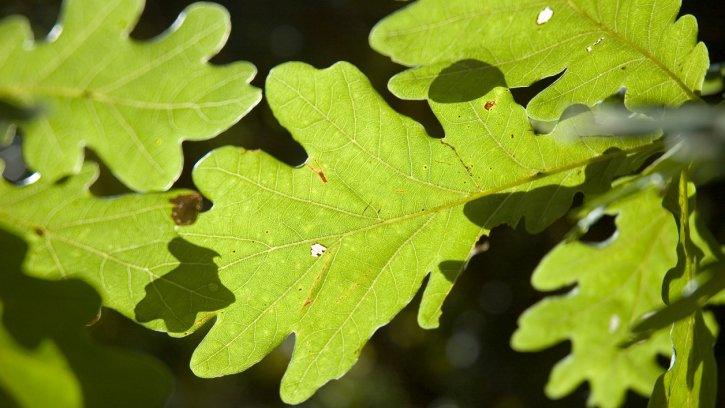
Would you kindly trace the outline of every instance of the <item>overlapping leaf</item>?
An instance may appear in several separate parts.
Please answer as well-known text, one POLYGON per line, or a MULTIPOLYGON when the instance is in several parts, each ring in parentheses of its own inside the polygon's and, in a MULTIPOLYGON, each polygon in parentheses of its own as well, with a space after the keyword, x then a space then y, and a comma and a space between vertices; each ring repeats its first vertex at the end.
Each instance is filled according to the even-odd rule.
POLYGON ((97 175, 97 167, 88 163, 77 176, 55 182, 44 178, 26 187, 16 187, 0 179, 0 229, 11 231, 27 241, 30 249, 23 269, 31 276, 49 279, 79 278, 91 284, 101 294, 104 304, 155 329, 181 333, 191 330, 204 319, 204 313, 222 308, 233 301, 231 293, 220 284, 213 259, 217 254, 192 245, 176 236, 176 223, 190 223, 196 215, 201 198, 196 194, 183 191, 154 194, 136 194, 104 199, 94 197, 86 190, 97 175))
POLYGON ((306 147, 309 157, 304 168, 292 169, 266 155, 230 147, 214 151, 198 164, 193 175, 197 186, 215 205, 181 233, 185 239, 220 253, 220 280, 235 293, 236 303, 218 313, 216 323, 193 355, 192 368, 200 376, 217 376, 241 371, 260 360, 291 333, 295 334, 295 350, 281 387, 284 401, 301 402, 327 381, 342 376, 354 363, 365 342, 411 300, 425 276, 430 275, 418 317, 423 327, 436 327, 442 303, 481 232, 501 223, 516 224, 522 217, 530 230, 539 231, 567 210, 575 193, 608 183, 608 178, 637 160, 628 158, 650 150, 646 139, 631 140, 585 138, 574 144, 560 144, 554 136, 536 136, 529 125, 523 108, 515 104, 508 89, 495 88, 475 101, 451 104, 431 104, 447 133, 443 140, 429 138, 420 125, 390 109, 358 70, 343 62, 321 71, 299 62, 276 67, 267 79, 267 96, 277 118, 306 147), (624 152, 607 151, 611 146, 619 146, 624 152))
POLYGON ((429 91, 432 83, 496 78, 495 69, 502 71, 501 79, 512 87, 526 86, 538 80, 564 72, 563 76, 534 98, 528 106, 529 115, 542 120, 556 120, 566 107, 578 102, 591 106, 626 86, 626 102, 629 107, 645 105, 676 105, 697 98, 696 92, 701 88, 709 62, 706 48, 703 43, 696 44, 697 24, 694 17, 687 15, 675 20, 680 4, 679 0, 505 0, 492 1, 471 0, 420 0, 384 20, 371 32, 370 41, 374 49, 407 66, 420 66, 391 79, 390 88, 397 96, 414 99, 435 98, 429 91))
POLYGON ((628 388, 648 397, 661 370, 656 361, 657 354, 668 355, 671 351, 671 344, 666 331, 658 332, 646 341, 624 348, 620 345, 628 340, 630 328, 641 315, 663 305, 660 295, 664 274, 677 263, 677 228, 671 214, 661 206, 662 198, 651 189, 623 199, 611 207, 611 214, 616 214, 617 233, 605 243, 594 245, 577 241, 559 244, 542 262, 532 276, 533 285, 540 290, 555 290, 573 284, 578 285, 566 295, 547 298, 523 314, 519 322, 519 328, 512 338, 513 348, 525 351, 537 351, 565 340, 572 342, 572 354, 555 366, 545 390, 551 398, 560 398, 574 390, 582 381, 589 381, 591 388, 589 404, 611 408, 621 405, 628 388))
POLYGON ((2 319, 0 326, 0 390, 10 402, 0 398, 0 404, 7 402, 12 406, 32 408, 56 407, 65 408, 95 407, 162 406, 171 391, 171 376, 159 362, 148 357, 96 344, 90 340, 85 326, 100 310, 100 298, 88 285, 76 280, 52 282, 24 276, 20 270, 26 249, 21 240, 0 230, 0 315, 2 319))
POLYGON ((67 0, 64 4, 61 21, 45 41, 34 43, 28 22, 24 18, 12 17, 0 22, 0 98, 41 110, 44 114, 32 122, 20 124, 25 135, 25 157, 30 166, 52 179, 80 170, 83 160, 83 147, 92 148, 124 183, 136 190, 166 190, 182 171, 181 141, 198 140, 213 137, 236 122, 260 100, 260 91, 248 85, 256 70, 250 63, 237 63, 225 66, 212 66, 206 61, 220 50, 231 30, 227 11, 216 5, 199 3, 188 7, 168 32, 153 41, 139 43, 128 38, 143 8, 144 0, 67 0))
MULTIPOLYGON (((649 407, 712 407, 716 406, 717 382, 717 367, 713 350, 717 333, 716 324, 706 316, 702 310, 698 309, 691 314, 673 324, 670 335, 672 340, 673 353, 669 369, 658 379, 650 400, 649 407)), ((705 242, 695 228, 697 216, 690 202, 695 193, 694 185, 688 183, 687 174, 684 170, 674 188, 672 210, 678 222, 679 240, 677 248, 678 258, 677 265, 670 270, 664 280, 663 297, 666 304, 683 295, 699 273, 700 261, 704 258, 713 257, 706 246, 698 247, 705 242)))

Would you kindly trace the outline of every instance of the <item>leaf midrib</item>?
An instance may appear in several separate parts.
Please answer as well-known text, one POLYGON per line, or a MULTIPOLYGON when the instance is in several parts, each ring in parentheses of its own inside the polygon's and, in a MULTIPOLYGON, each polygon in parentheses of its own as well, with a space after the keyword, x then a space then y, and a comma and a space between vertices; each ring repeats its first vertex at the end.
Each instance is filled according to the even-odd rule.
MULTIPOLYGON (((628 39, 612 28, 588 14, 571 0, 563 0, 568 7, 602 31, 610 35, 617 41, 632 49, 643 56, 654 64, 682 89, 689 99, 694 100, 698 100, 701 98, 691 90, 678 75, 671 70, 664 63, 658 59, 649 51, 628 39)), ((418 31, 426 31, 440 26, 444 26, 458 22, 462 20, 470 20, 478 17, 495 15, 498 10, 477 13, 470 13, 452 17, 434 24, 423 27, 418 27, 418 31)), ((411 30, 399 30, 399 31, 387 33, 383 38, 389 38, 409 35, 415 32, 411 30)))
MULTIPOLYGON (((665 146, 661 139, 651 143, 624 150, 606 153, 584 160, 575 162, 543 172, 537 172, 531 175, 478 192, 459 199, 455 200, 417 212, 391 218, 362 227, 331 235, 317 236, 306 239, 274 246, 268 246, 264 250, 248 254, 225 265, 220 265, 219 270, 221 271, 244 261, 280 250, 321 241, 319 240, 345 238, 360 233, 402 222, 419 217, 434 215, 468 203, 494 194, 503 192, 559 174, 596 163, 608 160, 622 154, 628 155, 651 150, 651 151, 660 150, 665 146)), ((182 231, 178 232, 182 236, 192 236, 203 235, 190 232, 182 231)))
POLYGON ((613 37, 617 41, 635 50, 653 63, 682 89, 691 101, 701 99, 668 67, 664 63, 658 59, 648 50, 631 41, 612 28, 606 25, 593 17, 570 0, 566 0, 566 4, 576 13, 580 15, 605 32, 613 37))
POLYGON ((48 98, 85 100, 101 104, 113 106, 120 106, 143 110, 157 110, 161 111, 180 110, 195 110, 225 106, 240 103, 241 98, 234 98, 218 101, 212 101, 204 103, 186 102, 168 102, 148 101, 131 98, 124 98, 112 95, 108 93, 97 91, 90 89, 84 89, 73 87, 27 85, 25 86, 0 86, 0 99, 5 99, 26 100, 29 95, 48 98))
MULTIPOLYGON (((119 265, 139 271, 145 272, 151 277, 165 282, 184 291, 208 300, 218 301, 218 299, 209 297, 205 295, 166 278, 165 275, 158 275, 152 271, 167 264, 160 264, 153 267, 142 266, 127 262, 109 253, 102 250, 79 242, 71 238, 64 237, 64 234, 49 229, 45 223, 34 223, 23 218, 14 216, 4 208, 0 206, 0 216, 3 220, 0 224, 5 224, 8 220, 26 229, 26 235, 35 228, 42 227, 43 233, 43 242, 52 248, 52 242, 56 240, 84 251, 99 258, 109 260, 119 265)), ((162 206, 152 206, 139 211, 139 213, 144 212, 150 212, 165 208, 171 208, 167 205, 162 206)), ((53 259, 61 271, 63 278, 67 278, 58 259, 53 259)), ((178 264, 190 264, 179 261, 178 264)), ((62 225, 58 228, 64 228, 66 225, 62 225)), ((57 258, 56 254, 52 254, 54 258, 57 258)), ((40 191, 41 192, 47 190, 47 188, 40 191)), ((71 229, 75 225, 70 225, 71 229)), ((56 252, 53 248, 52 252, 56 252)))

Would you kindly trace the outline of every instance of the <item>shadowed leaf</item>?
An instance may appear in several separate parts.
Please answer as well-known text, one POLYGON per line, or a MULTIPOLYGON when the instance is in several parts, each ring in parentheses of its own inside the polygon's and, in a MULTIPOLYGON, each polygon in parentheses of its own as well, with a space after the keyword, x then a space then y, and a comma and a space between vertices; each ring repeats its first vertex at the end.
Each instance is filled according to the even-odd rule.
POLYGON ((52 282, 24 276, 20 271, 27 247, 16 237, 0 231, 1 268, 0 273, 0 312, 2 319, 0 330, 0 385, 18 405, 25 407, 95 407, 162 406, 171 392, 172 380, 169 372, 158 361, 142 355, 93 343, 89 337, 85 327, 100 310, 100 298, 87 284, 75 279, 52 282))
POLYGON ((173 213, 187 221, 196 218, 198 194, 186 191, 151 194, 131 194, 109 198, 94 197, 87 191, 99 172, 95 165, 87 164, 79 174, 58 182, 44 178, 30 186, 16 187, 0 179, 0 228, 13 232, 27 241, 30 249, 23 268, 28 275, 49 279, 79 278, 91 284, 101 295, 104 305, 115 309, 130 318, 137 317, 152 329, 176 332, 190 332, 205 320, 203 313, 225 307, 231 300, 228 290, 220 285, 213 259, 214 253, 178 240, 173 213), (145 299, 140 316, 136 314, 136 305, 145 299))

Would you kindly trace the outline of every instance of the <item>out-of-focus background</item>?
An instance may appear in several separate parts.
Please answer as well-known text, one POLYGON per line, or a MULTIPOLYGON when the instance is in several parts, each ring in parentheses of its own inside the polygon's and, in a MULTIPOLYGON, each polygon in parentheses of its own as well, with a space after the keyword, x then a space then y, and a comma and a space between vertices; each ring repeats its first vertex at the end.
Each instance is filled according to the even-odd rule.
MULTIPOLYGON (((573 395, 558 401, 548 400, 543 391, 550 369, 570 351, 568 343, 537 353, 516 353, 509 346, 509 339, 516 327, 517 316, 544 296, 530 288, 529 277, 541 257, 562 238, 571 225, 563 220, 542 233, 531 237, 521 228, 497 227, 488 240, 489 250, 474 258, 454 289, 445 308, 440 330, 424 331, 416 323, 417 298, 387 326, 381 329, 364 349, 359 362, 348 375, 323 387, 304 407, 428 407, 435 408, 472 407, 560 407, 585 406, 588 386, 582 384, 573 395)), ((386 91, 386 81, 403 68, 370 50, 366 40, 371 27, 383 17, 406 5, 406 1, 384 0, 216 0, 231 11, 233 28, 229 43, 214 62, 252 61, 260 71, 253 84, 262 88, 269 69, 285 61, 301 60, 322 68, 341 60, 351 61, 370 77, 374 86, 395 109, 422 122, 433 136, 441 136, 443 132, 425 103, 398 100, 386 91)), ((101 321, 90 329, 97 340, 155 355, 168 365, 176 377, 176 389, 169 402, 168 407, 273 407, 282 405, 277 388, 292 349, 292 338, 254 368, 240 374, 216 379, 197 379, 187 366, 193 349, 207 330, 202 330, 187 338, 175 339, 143 329, 112 311, 104 310, 101 321)), ((212 141, 185 143, 186 169, 176 186, 194 188, 189 174, 195 162, 213 148, 229 144, 264 149, 287 163, 296 164, 304 161, 304 150, 279 126, 264 101, 236 126, 212 141)), ((725 9, 720 0, 685 1, 682 13, 693 13, 699 20, 700 38, 707 43, 712 62, 725 62, 725 9)), ((57 20, 61 0, 0 0, 0 17, 20 13, 31 18, 37 38, 43 38, 57 20)), ((133 38, 150 39, 170 26, 190 0, 149 0, 133 38)), ((720 242, 725 242, 725 191, 722 181, 700 188, 698 202, 700 211, 720 242)), ((105 171, 93 190, 98 195, 119 194, 126 190, 105 171)), ((646 406, 646 400, 630 392, 625 406, 646 406)), ((722 335, 716 350, 721 369, 725 366, 722 335)), ((604 225, 590 239, 606 239, 610 226, 604 225)), ((522 90, 514 94, 524 104, 533 92, 522 90)), ((725 381, 720 380, 720 406, 725 403, 725 381)), ((717 314, 721 327, 725 327, 725 317, 720 309, 717 314)), ((11 149, 3 153, 6 158, 16 153, 11 149)))

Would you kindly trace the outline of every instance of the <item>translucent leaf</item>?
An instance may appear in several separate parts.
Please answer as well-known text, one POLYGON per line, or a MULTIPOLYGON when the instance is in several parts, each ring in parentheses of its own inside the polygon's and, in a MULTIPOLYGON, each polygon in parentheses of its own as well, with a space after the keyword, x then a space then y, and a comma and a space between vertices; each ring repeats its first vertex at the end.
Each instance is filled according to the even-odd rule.
POLYGON ((83 160, 83 147, 89 147, 97 153, 119 179, 135 190, 163 190, 169 188, 182 170, 181 141, 186 140, 202 140, 215 136, 235 123, 260 100, 261 92, 247 85, 256 71, 250 63, 237 63, 225 66, 212 66, 207 62, 225 43, 230 31, 229 15, 223 7, 202 2, 188 7, 168 31, 153 41, 139 43, 128 38, 143 8, 143 0, 65 0, 60 21, 45 41, 34 42, 27 20, 13 16, 0 23, 0 98, 14 101, 26 106, 39 106, 44 115, 28 123, 20 124, 26 137, 25 153, 28 164, 50 179, 80 170, 83 160))
MULTIPOLYGON (((673 324, 670 335, 672 340, 673 351, 669 369, 658 380, 649 403, 649 407, 715 407, 717 388, 717 367, 713 349, 718 330, 715 323, 700 309, 673 324)), ((696 215, 692 200, 695 194, 695 186, 688 182, 687 172, 683 171, 673 189, 674 193, 670 206, 678 222, 679 240, 677 248, 678 262, 667 274, 664 281, 663 295, 665 303, 669 304, 690 290, 688 286, 699 274, 699 261, 706 257, 713 257, 712 253, 706 255, 707 248, 696 245, 704 242, 694 228, 696 215)))
POLYGON ((432 91, 438 83, 465 81, 482 83, 499 80, 511 87, 528 86, 536 81, 564 72, 562 76, 536 96, 528 105, 528 113, 539 120, 556 120, 569 105, 579 103, 591 106, 624 87, 627 91, 625 100, 628 107, 647 105, 676 105, 698 98, 696 92, 701 88, 709 62, 706 47, 701 43, 696 44, 697 24, 694 17, 687 15, 675 21, 680 5, 679 0, 502 0, 492 1, 470 0, 420 0, 381 21, 370 34, 370 44, 378 51, 407 66, 417 67, 392 78, 390 88, 398 97, 416 99, 437 99, 432 91), (495 70, 502 72, 498 79, 495 70))
POLYGON ((97 167, 89 164, 76 176, 56 182, 44 178, 26 187, 16 187, 0 180, 0 228, 13 232, 27 241, 30 248, 24 269, 28 275, 49 279, 79 278, 89 283, 101 294, 104 304, 155 329, 181 333, 190 331, 203 322, 209 312, 225 307, 233 301, 232 293, 220 284, 212 251, 194 246, 178 237, 175 231, 177 224, 189 224, 198 212, 201 199, 198 194, 185 191, 154 194, 133 194, 111 198, 96 198, 86 190, 97 175, 97 167))
POLYGON ((2 259, 2 268, 0 272, 0 313, 2 320, 0 327, 0 392, 4 391, 15 404, 24 407, 39 407, 162 406, 172 390, 172 376, 158 361, 142 355, 99 345, 91 341, 85 327, 100 311, 100 298, 89 286, 74 279, 54 283, 22 275, 21 266, 27 247, 17 238, 0 230, 0 255, 2 259))
POLYGON ((363 73, 343 62, 321 71, 299 62, 274 68, 267 80, 267 98, 277 118, 307 150, 309 157, 304 167, 293 169, 260 152, 246 151, 230 147, 214 151, 195 166, 194 182, 215 205, 194 224, 181 230, 183 238, 220 253, 219 270, 222 283, 233 290, 237 302, 217 314, 216 323, 192 356, 192 368, 199 376, 210 377, 239 372, 256 363, 293 332, 296 348, 280 388, 285 402, 302 402, 327 381, 342 376, 356 361, 362 347, 378 328, 388 323, 414 296, 426 275, 430 275, 418 314, 422 327, 437 327, 442 304, 481 233, 503 223, 514 225, 523 218, 530 231, 540 231, 570 208, 574 193, 607 187, 611 176, 634 166, 653 148, 647 139, 585 138, 574 144, 559 143, 555 135, 536 136, 528 123, 524 109, 514 103, 509 90, 495 87, 475 101, 431 105, 446 131, 445 139, 429 138, 421 125, 393 111, 374 90, 363 73))
POLYGON ((609 207, 608 212, 616 217, 617 233, 608 240, 600 244, 583 243, 578 241, 563 243, 554 248, 538 266, 532 278, 533 286, 540 290, 555 290, 574 284, 574 288, 565 295, 549 297, 525 312, 519 320, 519 328, 512 337, 512 347, 522 351, 538 351, 565 340, 571 341, 572 353, 555 366, 545 390, 550 398, 560 398, 570 393, 584 381, 589 381, 591 390, 588 404, 605 407, 616 407, 622 404, 627 389, 631 389, 643 395, 649 395, 657 378, 662 371, 655 360, 658 354, 669 355, 671 348, 667 332, 659 332, 647 340, 625 348, 620 345, 628 339, 630 328, 642 314, 663 305, 660 295, 662 281, 668 270, 676 264, 677 228, 671 214, 661 206, 662 198, 652 190, 645 190, 609 207))
POLYGON ((702 310, 708 304, 722 304, 725 291, 725 255, 718 244, 697 213, 693 213, 691 219, 690 237, 698 253, 698 273, 684 284, 687 290, 679 293, 673 293, 674 297, 669 298, 669 304, 651 314, 647 314, 633 329, 633 333, 637 336, 645 336, 650 332, 667 327, 702 310))

